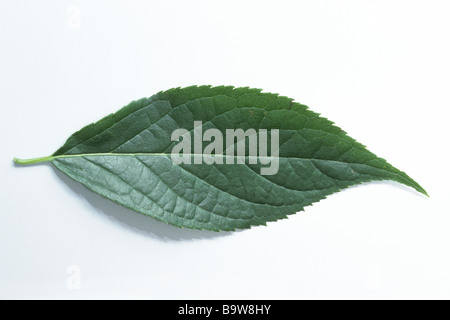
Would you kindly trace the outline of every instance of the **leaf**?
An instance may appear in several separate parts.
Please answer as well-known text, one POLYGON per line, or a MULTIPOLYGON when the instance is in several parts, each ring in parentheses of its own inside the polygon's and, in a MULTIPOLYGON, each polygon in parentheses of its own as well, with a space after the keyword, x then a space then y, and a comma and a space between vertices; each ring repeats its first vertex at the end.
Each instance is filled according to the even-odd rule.
MULTIPOLYGON (((176 226, 217 231, 242 229, 285 218, 289 215, 295 213, 333 193, 353 185, 376 180, 393 180, 411 187, 426 195, 425 190, 408 176, 372 153, 331 122, 291 99, 270 93, 262 93, 260 89, 203 86, 172 89, 132 102, 121 110, 85 127, 71 136, 61 148, 49 157, 27 160, 14 159, 19 163, 25 164, 43 161, 49 161, 68 176, 95 192, 128 208, 176 226), (195 121, 202 121, 202 130, 215 128, 225 135, 227 129, 279 129, 279 171, 273 175, 261 175, 263 164, 241 164, 174 164, 169 153, 178 142, 170 139, 175 129, 183 128, 193 132, 195 121)), ((202 148, 209 143, 203 142, 202 148)))

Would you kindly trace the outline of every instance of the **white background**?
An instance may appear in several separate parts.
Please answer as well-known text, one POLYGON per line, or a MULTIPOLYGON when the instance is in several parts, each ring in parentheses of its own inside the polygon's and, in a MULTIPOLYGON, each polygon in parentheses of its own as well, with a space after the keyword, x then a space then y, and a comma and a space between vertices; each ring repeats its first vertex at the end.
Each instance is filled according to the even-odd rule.
POLYGON ((270 298, 300 299, 329 298, 450 298, 450 257, 449 154, 448 131, 450 100, 450 3, 446 1, 243 1, 14 1, 0 2, 0 81, 1 115, 0 140, 0 298, 207 298, 211 299, 270 298), (177 229, 122 208, 88 191, 48 165, 21 167, 12 165, 13 156, 25 158, 50 155, 76 130, 118 109, 132 100, 174 87, 194 84, 250 86, 292 97, 332 120, 375 153, 415 178, 430 194, 430 199, 395 183, 372 183, 345 190, 285 220, 235 233, 219 233, 177 229))

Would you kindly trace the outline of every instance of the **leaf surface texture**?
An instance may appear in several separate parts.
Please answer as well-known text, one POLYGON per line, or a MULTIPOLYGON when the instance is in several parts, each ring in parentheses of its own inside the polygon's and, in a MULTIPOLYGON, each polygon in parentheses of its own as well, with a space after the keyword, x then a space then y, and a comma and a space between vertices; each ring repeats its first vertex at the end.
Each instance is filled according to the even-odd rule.
POLYGON ((353 185, 376 180, 393 180, 411 187, 422 193, 427 194, 414 180, 372 153, 330 121, 289 98, 248 88, 194 86, 172 89, 131 103, 117 112, 76 132, 67 141, 51 158, 51 162, 60 170, 95 192, 133 210, 179 227, 213 230, 217 231, 243 229, 284 218, 329 195, 353 185), (194 121, 203 121, 203 132, 214 127, 225 135, 226 129, 279 129, 279 169, 276 175, 260 175, 261 164, 188 164, 174 164, 169 154, 176 143, 170 139, 174 130, 181 128, 193 131, 194 121))

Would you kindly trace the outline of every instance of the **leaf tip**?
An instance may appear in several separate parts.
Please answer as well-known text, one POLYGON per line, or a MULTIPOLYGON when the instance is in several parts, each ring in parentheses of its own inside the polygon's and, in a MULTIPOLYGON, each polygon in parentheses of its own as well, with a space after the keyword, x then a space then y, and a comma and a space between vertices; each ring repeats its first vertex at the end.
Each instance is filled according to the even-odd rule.
POLYGON ((425 196, 429 198, 430 197, 426 190, 420 185, 415 181, 411 179, 411 184, 410 186, 414 188, 417 191, 425 196))
POLYGON ((418 191, 427 197, 430 198, 430 196, 427 192, 426 190, 421 187, 420 188, 418 191))
POLYGON ((415 181, 411 179, 412 182, 408 185, 410 186, 416 190, 416 191, 429 198, 430 197, 426 190, 420 185, 415 181))

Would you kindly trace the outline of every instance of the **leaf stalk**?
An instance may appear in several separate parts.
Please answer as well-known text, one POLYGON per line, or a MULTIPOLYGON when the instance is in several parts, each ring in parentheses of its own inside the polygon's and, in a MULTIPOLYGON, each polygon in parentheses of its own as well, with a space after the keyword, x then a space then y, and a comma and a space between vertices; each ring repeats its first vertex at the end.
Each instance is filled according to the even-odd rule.
POLYGON ((38 163, 51 161, 54 158, 51 156, 46 156, 48 157, 43 157, 27 159, 19 159, 15 157, 14 160, 15 163, 22 165, 26 165, 38 163))

